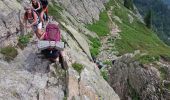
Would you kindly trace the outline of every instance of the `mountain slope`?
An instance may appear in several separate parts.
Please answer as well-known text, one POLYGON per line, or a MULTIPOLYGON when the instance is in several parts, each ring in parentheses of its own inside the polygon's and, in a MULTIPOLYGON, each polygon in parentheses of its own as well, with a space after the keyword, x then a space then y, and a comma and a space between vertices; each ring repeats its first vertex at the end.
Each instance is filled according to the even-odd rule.
POLYGON ((86 35, 97 38, 96 33, 90 31, 84 27, 84 23, 92 23, 92 20, 98 20, 99 12, 105 9, 104 4, 108 0, 95 0, 97 1, 89 0, 83 0, 79 1, 75 0, 53 0, 49 1, 49 14, 54 18, 51 23, 59 23, 62 35, 62 39, 65 43, 63 62, 65 69, 63 70, 58 62, 54 63, 49 62, 45 57, 41 54, 36 45, 37 39, 34 33, 30 29, 25 29, 21 26, 19 22, 20 16, 24 14, 23 7, 28 0, 13 0, 13 2, 9 2, 12 0, 4 0, 0 2, 0 9, 3 13, 0 17, 0 38, 2 42, 0 42, 0 79, 0 98, 4 100, 6 99, 11 100, 71 100, 95 100, 104 99, 108 100, 111 99, 119 100, 119 97, 106 81, 105 81, 100 72, 100 71, 92 60, 89 48, 89 40, 86 35), (10 9, 9 5, 12 5, 13 3, 19 5, 20 8, 10 9), (4 9, 8 10, 3 12, 4 9))
POLYGON ((34 36, 29 36, 32 32, 29 30, 23 29, 19 24, 19 10, 21 10, 21 16, 23 12, 22 6, 29 0, 15 0, 11 3, 10 0, 4 0, 0 2, 0 12, 6 7, 8 13, 3 12, 3 14, 0 18, 0 31, 2 31, 0 37, 2 39, 0 53, 0 77, 0 98, 11 100, 29 99, 34 100, 103 100, 125 100, 129 99, 136 100, 144 99, 155 100, 162 98, 166 99, 169 98, 170 69, 168 60, 170 52, 170 48, 166 45, 157 37, 153 31, 145 27, 137 10, 131 11, 123 6, 123 0, 49 0, 49 15, 53 17, 52 23, 59 23, 62 35, 62 39, 65 43, 63 62, 65 69, 61 69, 61 65, 57 62, 55 63, 51 63, 40 54, 35 42, 38 39, 34 36), (8 1, 10 6, 14 2, 22 8, 16 8, 16 12, 7 5, 8 1), (6 21, 5 17, 11 19, 6 21), (24 30, 17 30, 16 28, 24 30), (12 35, 8 33, 15 33, 12 35), (9 17, 8 14, 12 14, 9 17))
MULTIPOLYGON (((120 53, 117 55, 121 55, 126 53, 133 52, 136 50, 140 50, 142 54, 149 55, 150 57, 154 57, 155 56, 156 58, 162 55, 162 56, 166 55, 169 56, 170 54, 170 47, 169 47, 162 42, 153 31, 149 29, 139 20, 139 16, 137 16, 137 11, 135 11, 133 12, 124 7, 123 3, 121 1, 117 0, 111 0, 108 6, 108 10, 109 8, 109 7, 113 6, 112 15, 112 20, 118 25, 120 30, 121 30, 120 35, 121 39, 117 39, 115 43, 116 50, 120 53)), ((101 25, 102 29, 107 31, 99 31, 94 28, 92 29, 90 29, 96 32, 96 33, 106 35, 104 34, 109 34, 110 30, 109 30, 104 27, 109 27, 109 22, 104 19, 106 17, 101 16, 100 21, 106 22, 105 23, 101 25), (105 24, 107 26, 102 26, 105 24)), ((96 26, 95 25, 95 24, 91 26, 92 27, 96 26)), ((99 26, 100 22, 98 25, 99 26)))
MULTIPOLYGON (((109 78, 107 78, 107 73, 105 76, 106 79, 115 91, 119 96, 121 100, 158 100, 162 99, 169 100, 170 94, 170 88, 169 90, 170 82, 170 74, 169 69, 170 71, 169 61, 170 51, 170 47, 160 40, 156 34, 152 30, 148 29, 142 21, 141 16, 137 15, 139 14, 137 10, 131 11, 124 7, 123 0, 111 0, 106 6, 106 10, 100 16, 100 20, 93 24, 86 26, 91 30, 95 32, 100 36, 100 40, 102 41, 103 37, 109 37, 108 42, 108 46, 111 46, 112 50, 120 52, 115 54, 124 56, 119 56, 116 60, 112 58, 112 62, 108 62, 109 57, 106 59, 102 59, 106 63, 108 67, 104 69, 108 74, 109 78), (112 27, 117 28, 114 26, 110 27, 110 22, 109 15, 105 14, 112 9, 111 16, 112 20, 117 24, 120 31, 118 37, 116 37, 115 42, 111 34, 112 27), (114 44, 113 46, 109 44, 110 43, 114 44)), ((98 51, 100 55, 102 54, 100 52, 107 51, 111 54, 110 52, 110 48, 106 48, 98 51)), ((98 56, 100 60, 101 58, 102 56, 98 56)))
POLYGON ((152 25, 153 25, 152 27, 155 32, 156 32, 160 39, 164 41, 165 43, 169 45, 170 41, 169 43, 170 30, 169 27, 170 23, 169 19, 170 15, 169 13, 170 9, 168 8, 168 4, 164 3, 163 0, 148 0, 150 1, 146 0, 134 0, 134 2, 139 10, 139 12, 143 15, 141 16, 145 16, 149 9, 153 10, 152 11, 152 25))

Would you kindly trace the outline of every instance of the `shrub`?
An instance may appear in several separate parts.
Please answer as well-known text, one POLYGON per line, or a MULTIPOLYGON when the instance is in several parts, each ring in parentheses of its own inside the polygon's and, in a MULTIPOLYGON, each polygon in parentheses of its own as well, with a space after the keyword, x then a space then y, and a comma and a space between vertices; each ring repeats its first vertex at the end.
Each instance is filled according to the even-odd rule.
POLYGON ((11 61, 12 60, 18 55, 18 51, 13 47, 12 46, 8 46, 0 49, 0 54, 1 52, 4 56, 4 59, 7 61, 11 61))
POLYGON ((107 71, 105 70, 101 70, 101 75, 107 82, 109 78, 107 71))
POLYGON ((90 51, 92 56, 92 57, 96 57, 98 55, 100 51, 99 50, 101 46, 100 40, 97 38, 88 37, 90 38, 88 39, 92 42, 91 45, 90 51))
POLYGON ((32 39, 32 35, 30 34, 26 34, 28 35, 23 35, 19 36, 18 42, 18 46, 22 49, 25 47, 26 47, 30 40, 31 37, 32 39))
POLYGON ((108 61, 103 62, 103 64, 108 65, 112 65, 112 61, 110 61, 106 60, 108 61))
POLYGON ((72 66, 74 69, 75 70, 80 74, 83 69, 84 68, 82 64, 77 63, 73 63, 72 66))

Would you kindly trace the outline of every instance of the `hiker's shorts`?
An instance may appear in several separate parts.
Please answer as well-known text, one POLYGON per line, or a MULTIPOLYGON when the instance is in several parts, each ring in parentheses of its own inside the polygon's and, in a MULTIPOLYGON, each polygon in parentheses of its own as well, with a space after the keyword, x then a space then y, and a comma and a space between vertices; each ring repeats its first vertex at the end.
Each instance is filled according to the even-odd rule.
POLYGON ((35 33, 37 30, 38 29, 40 29, 41 31, 42 27, 42 22, 41 22, 37 25, 33 25, 32 28, 35 33))

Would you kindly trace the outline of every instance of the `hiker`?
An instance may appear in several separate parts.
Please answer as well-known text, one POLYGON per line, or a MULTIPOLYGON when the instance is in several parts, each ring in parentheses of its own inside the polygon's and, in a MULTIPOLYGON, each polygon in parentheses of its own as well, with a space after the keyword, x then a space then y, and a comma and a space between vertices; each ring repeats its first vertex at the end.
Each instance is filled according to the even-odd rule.
POLYGON ((38 12, 38 16, 39 16, 42 23, 42 27, 44 28, 44 20, 47 20, 47 16, 44 14, 47 14, 47 10, 48 1, 46 0, 37 1, 35 0, 30 0, 32 1, 32 5, 34 9, 34 10, 38 12), (45 11, 46 13, 44 13, 45 11))
POLYGON ((104 67, 103 63, 100 61, 96 60, 96 64, 100 70, 102 67, 104 67))
POLYGON ((98 61, 96 57, 92 56, 92 58, 94 62, 96 64, 96 68, 97 67, 100 69, 104 66, 102 62, 98 61))
POLYGON ((42 23, 41 23, 39 18, 37 14, 33 9, 32 11, 32 7, 29 5, 28 5, 24 7, 25 12, 24 17, 24 19, 22 24, 27 28, 31 28, 31 26, 34 32, 35 32, 37 37, 40 39, 41 39, 41 37, 43 34, 43 32, 41 32, 42 27, 42 23), (27 22, 28 20, 29 24, 27 22))
MULTIPOLYGON (((46 40, 50 42, 50 41, 54 41, 55 43, 59 43, 61 40, 61 35, 60 30, 58 25, 50 23, 48 23, 48 25, 46 27, 46 31, 44 35, 43 36, 43 40, 46 40)), ((49 47, 41 51, 41 53, 45 55, 46 59, 47 58, 52 62, 60 62, 61 66, 64 67, 63 64, 63 60, 64 52, 61 50, 54 48, 56 47, 50 47, 49 45, 49 47)), ((63 48, 64 50, 64 45, 63 48)))
POLYGON ((31 0, 33 9, 38 12, 39 16, 41 14, 42 10, 42 8, 40 2, 39 2, 36 0, 31 0))
POLYGON ((42 11, 41 16, 40 14, 43 24, 45 19, 45 21, 48 21, 48 0, 40 0, 40 1, 42 5, 42 11))
POLYGON ((31 0, 33 9, 34 10, 37 12, 39 17, 40 17, 40 21, 42 22, 42 28, 44 28, 44 21, 43 16, 41 16, 43 12, 41 3, 39 1, 35 0, 31 0))

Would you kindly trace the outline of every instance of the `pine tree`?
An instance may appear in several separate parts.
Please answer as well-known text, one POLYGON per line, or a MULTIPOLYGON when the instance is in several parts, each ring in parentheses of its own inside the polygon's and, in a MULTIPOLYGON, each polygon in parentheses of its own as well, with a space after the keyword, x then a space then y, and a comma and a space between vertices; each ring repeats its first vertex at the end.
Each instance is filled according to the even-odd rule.
POLYGON ((144 19, 144 21, 145 23, 148 28, 151 28, 151 23, 152 17, 151 19, 152 15, 152 11, 150 9, 145 16, 144 19))
POLYGON ((134 9, 133 4, 133 0, 124 0, 124 6, 130 10, 133 10, 134 9))

